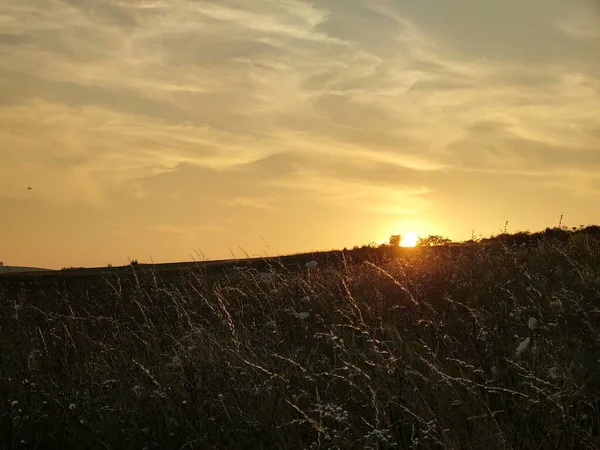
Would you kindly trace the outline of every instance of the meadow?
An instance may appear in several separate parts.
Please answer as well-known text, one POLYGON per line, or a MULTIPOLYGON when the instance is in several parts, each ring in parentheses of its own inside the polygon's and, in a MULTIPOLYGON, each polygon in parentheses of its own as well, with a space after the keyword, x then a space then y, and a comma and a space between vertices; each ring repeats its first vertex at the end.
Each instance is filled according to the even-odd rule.
POLYGON ((345 449, 594 449, 600 446, 600 240, 582 232, 559 240, 550 236, 520 245, 497 242, 408 249, 390 248, 359 256, 348 251, 316 258, 318 266, 286 265, 275 259, 262 261, 262 266, 228 267, 216 275, 198 265, 165 274, 144 264, 88 276, 0 278, 0 449, 70 448, 93 449, 345 449))

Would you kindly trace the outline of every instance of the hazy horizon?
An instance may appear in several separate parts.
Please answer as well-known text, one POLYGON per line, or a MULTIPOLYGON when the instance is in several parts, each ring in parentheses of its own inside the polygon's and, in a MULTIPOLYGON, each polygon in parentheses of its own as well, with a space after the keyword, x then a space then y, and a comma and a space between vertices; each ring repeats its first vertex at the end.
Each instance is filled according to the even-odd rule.
POLYGON ((600 224, 600 4, 596 0, 462 1, 426 0, 415 2, 332 0, 309 2, 292 0, 220 1, 146 0, 6 0, 0 4, 0 257, 7 265, 43 267, 123 265, 130 259, 161 262, 189 261, 198 249, 210 259, 229 258, 230 252, 275 255, 352 247, 413 231, 421 235, 440 234, 456 241, 498 233, 508 219, 509 231, 538 230, 557 225, 562 213, 566 225, 600 224))

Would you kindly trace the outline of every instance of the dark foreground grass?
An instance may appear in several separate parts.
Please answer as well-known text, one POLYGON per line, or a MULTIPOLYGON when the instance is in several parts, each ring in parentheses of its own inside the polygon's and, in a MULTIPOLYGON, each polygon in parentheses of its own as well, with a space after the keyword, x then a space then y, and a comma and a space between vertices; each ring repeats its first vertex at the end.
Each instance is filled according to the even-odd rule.
POLYGON ((482 246, 418 249, 378 263, 343 261, 336 267, 322 264, 315 269, 293 272, 275 266, 276 276, 249 270, 216 279, 191 271, 177 280, 161 279, 160 274, 140 273, 129 279, 111 277, 47 286, 0 286, 0 448, 180 449, 207 448, 306 448, 591 449, 599 446, 600 350, 600 249, 597 241, 580 236, 562 243, 546 240, 529 247, 482 246))

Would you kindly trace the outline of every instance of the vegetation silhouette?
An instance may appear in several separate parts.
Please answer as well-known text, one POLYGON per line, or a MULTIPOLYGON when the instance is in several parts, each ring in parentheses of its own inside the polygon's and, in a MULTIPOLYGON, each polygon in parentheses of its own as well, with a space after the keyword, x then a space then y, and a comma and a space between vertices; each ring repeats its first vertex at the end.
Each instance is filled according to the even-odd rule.
POLYGON ((522 232, 452 244, 439 235, 423 239, 417 248, 398 248, 396 237, 387 244, 285 257, 169 265, 131 264, 127 266, 0 277, 0 338, 4 349, 0 354, 0 448, 264 448, 343 448, 580 449, 597 448, 600 441, 600 374, 598 370, 598 339, 600 328, 600 227, 565 228, 560 226, 536 233, 522 232))

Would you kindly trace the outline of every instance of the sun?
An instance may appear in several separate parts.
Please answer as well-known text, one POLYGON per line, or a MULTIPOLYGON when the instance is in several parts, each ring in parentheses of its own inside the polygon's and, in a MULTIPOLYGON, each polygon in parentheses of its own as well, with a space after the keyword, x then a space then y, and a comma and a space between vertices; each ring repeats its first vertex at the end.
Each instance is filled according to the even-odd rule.
POLYGON ((417 233, 412 231, 403 234, 401 239, 400 246, 403 247, 414 247, 417 245, 418 241, 419 238, 417 233))

